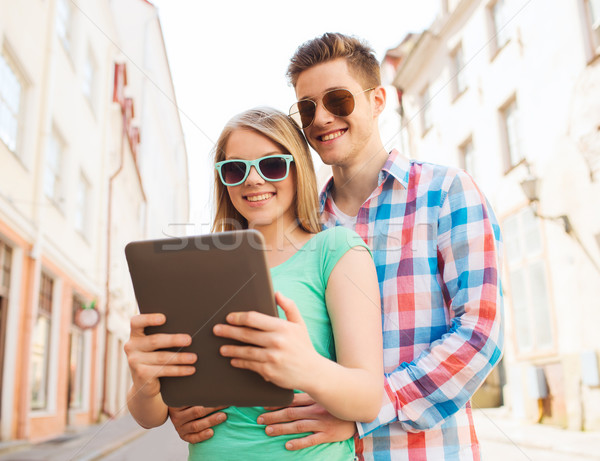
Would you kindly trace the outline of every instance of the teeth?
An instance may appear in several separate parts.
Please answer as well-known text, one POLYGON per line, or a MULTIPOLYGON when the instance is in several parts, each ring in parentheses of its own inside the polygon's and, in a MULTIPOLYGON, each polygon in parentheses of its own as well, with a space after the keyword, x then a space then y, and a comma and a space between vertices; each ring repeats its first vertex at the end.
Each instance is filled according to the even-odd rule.
POLYGON ((271 193, 267 193, 263 194, 254 196, 250 196, 246 197, 247 200, 251 202, 255 202, 268 199, 269 198, 274 194, 271 193))
POLYGON ((342 135, 343 133, 343 131, 341 129, 340 131, 336 131, 336 132, 321 136, 323 141, 328 141, 336 138, 342 135))

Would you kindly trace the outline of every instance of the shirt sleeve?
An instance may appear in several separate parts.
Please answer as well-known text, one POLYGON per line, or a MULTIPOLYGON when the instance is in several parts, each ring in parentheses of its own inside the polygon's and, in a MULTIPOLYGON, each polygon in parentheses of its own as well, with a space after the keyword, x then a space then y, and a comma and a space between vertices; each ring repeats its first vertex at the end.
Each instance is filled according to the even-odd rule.
POLYGON ((460 172, 454 177, 440 209, 438 220, 437 255, 438 277, 445 303, 449 311, 450 323, 448 332, 432 344, 410 363, 401 363, 399 367, 385 376, 385 388, 382 407, 376 420, 367 424, 357 423, 359 435, 363 437, 379 427, 398 421, 406 432, 415 432, 431 429, 464 407, 501 357, 503 345, 502 300, 500 281, 501 241, 500 231, 495 217, 484 196, 466 173, 460 172))

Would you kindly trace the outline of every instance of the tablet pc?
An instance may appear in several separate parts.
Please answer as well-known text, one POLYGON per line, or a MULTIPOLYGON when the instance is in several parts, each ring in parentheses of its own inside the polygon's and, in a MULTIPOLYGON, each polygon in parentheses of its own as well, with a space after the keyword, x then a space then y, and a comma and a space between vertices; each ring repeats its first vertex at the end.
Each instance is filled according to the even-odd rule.
POLYGON ((167 317, 164 325, 147 328, 147 333, 186 333, 192 336, 192 345, 177 350, 197 353, 196 374, 184 377, 160 377, 162 398, 167 405, 175 407, 199 405, 208 406, 230 405, 239 406, 284 406, 292 402, 293 390, 284 389, 264 380, 259 374, 249 370, 235 368, 229 364, 230 359, 219 355, 220 345, 238 343, 232 340, 215 336, 212 331, 215 324, 226 323, 225 318, 229 312, 254 310, 277 316, 277 312, 269 269, 267 265, 262 234, 254 230, 241 230, 188 237, 130 242, 125 251, 135 294, 141 313, 164 313, 167 317))

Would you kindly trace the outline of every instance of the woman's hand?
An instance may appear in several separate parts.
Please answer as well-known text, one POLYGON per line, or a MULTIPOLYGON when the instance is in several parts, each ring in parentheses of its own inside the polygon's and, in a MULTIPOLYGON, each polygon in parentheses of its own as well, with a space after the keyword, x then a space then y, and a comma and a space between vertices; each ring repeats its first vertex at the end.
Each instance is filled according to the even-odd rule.
POLYGON ((185 347, 191 345, 191 337, 186 334, 158 334, 146 335, 144 329, 149 326, 163 325, 167 318, 162 314, 141 314, 131 318, 131 329, 129 341, 123 346, 127 356, 133 382, 132 392, 143 397, 154 397, 160 393, 160 386, 159 377, 168 376, 186 376, 194 373, 196 368, 192 365, 197 359, 196 354, 184 352, 161 351, 157 349, 185 347))
POLYGON ((250 345, 226 345, 221 347, 220 351, 223 356, 230 357, 232 366, 251 370, 261 375, 264 379, 284 388, 306 390, 313 378, 312 370, 316 369, 316 364, 325 359, 316 352, 312 344, 305 324, 294 302, 276 292, 276 301, 285 313, 287 320, 256 312, 242 312, 230 313, 226 319, 229 325, 221 324, 215 325, 213 330, 216 335, 240 341, 250 345))

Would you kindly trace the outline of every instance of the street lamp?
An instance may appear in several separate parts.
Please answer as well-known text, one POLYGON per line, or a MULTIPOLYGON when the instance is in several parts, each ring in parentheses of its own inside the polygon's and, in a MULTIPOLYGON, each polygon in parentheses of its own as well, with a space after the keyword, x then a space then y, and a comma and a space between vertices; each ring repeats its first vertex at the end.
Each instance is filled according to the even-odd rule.
POLYGON ((539 190, 539 178, 531 174, 530 174, 520 182, 521 189, 528 200, 530 204, 532 204, 534 215, 541 219, 557 221, 562 221, 563 226, 566 233, 569 234, 574 230, 567 215, 553 216, 545 216, 538 213, 537 209, 539 201, 538 188, 539 190))
MULTIPOLYGON (((532 207, 534 215, 540 219, 556 221, 561 221, 565 232, 569 235, 576 241, 598 272, 600 272, 600 266, 586 247, 573 227, 568 216, 564 214, 559 216, 545 216, 538 213, 537 209, 539 201, 538 189, 539 187, 539 178, 530 173, 527 177, 520 182, 521 189, 532 207)), ((600 245, 600 237, 597 237, 599 242, 600 245)))

